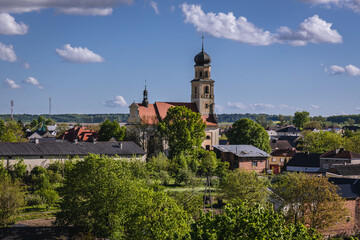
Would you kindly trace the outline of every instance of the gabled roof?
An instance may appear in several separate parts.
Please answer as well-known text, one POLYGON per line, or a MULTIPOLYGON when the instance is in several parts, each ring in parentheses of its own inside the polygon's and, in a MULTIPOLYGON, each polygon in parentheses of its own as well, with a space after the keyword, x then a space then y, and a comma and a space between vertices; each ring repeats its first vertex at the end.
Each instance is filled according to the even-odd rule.
POLYGON ((295 143, 293 143, 293 145, 287 140, 270 140, 270 147, 275 150, 282 150, 291 149, 295 147, 295 143))
POLYGON ((222 152, 231 153, 232 153, 239 157, 263 157, 265 158, 269 157, 269 154, 251 145, 213 145, 214 148, 222 152))
POLYGON ((77 139, 78 140, 83 141, 87 141, 93 139, 97 139, 97 133, 93 130, 89 130, 84 127, 76 126, 68 130, 58 137, 58 139, 66 140, 72 142, 77 139))
POLYGON ((296 150, 288 149, 277 149, 279 150, 274 150, 271 154, 271 156, 278 157, 292 157, 296 154, 296 150))
POLYGON ((60 156, 77 155, 81 156, 88 155, 89 153, 109 155, 144 155, 145 153, 143 149, 135 143, 131 141, 124 141, 120 142, 95 142, 97 143, 87 142, 74 143, 66 142, 43 142, 35 143, 31 142, 9 143, 0 143, 0 157, 34 156, 60 156))
POLYGON ((286 166, 305 167, 320 167, 320 155, 322 154, 312 153, 296 153, 289 161, 286 165, 286 166))
MULTIPOLYGON (((181 102, 155 102, 155 104, 149 104, 147 108, 142 104, 137 104, 139 107, 139 112, 140 118, 144 121, 149 124, 156 124, 159 119, 162 119, 166 117, 167 112, 170 107, 179 106, 184 106, 193 111, 194 112, 199 112, 195 103, 181 102)), ((216 126, 218 125, 213 115, 202 115, 201 117, 208 127, 209 126, 216 126)))
POLYGON ((298 128, 291 126, 287 127, 285 127, 277 131, 278 132, 300 132, 302 131, 298 128))
POLYGON ((360 177, 360 164, 351 164, 349 165, 333 165, 331 170, 330 168, 329 172, 331 172, 339 175, 346 176, 352 176, 359 175, 360 177))
POLYGON ((342 149, 338 150, 331 150, 321 155, 321 158, 326 158, 343 159, 350 159, 348 160, 360 159, 360 154, 358 153, 353 152, 349 151, 345 151, 342 149))
POLYGON ((360 180, 358 179, 338 178, 329 178, 328 181, 331 182, 340 188, 338 192, 341 197, 346 198, 355 198, 360 197, 360 180))

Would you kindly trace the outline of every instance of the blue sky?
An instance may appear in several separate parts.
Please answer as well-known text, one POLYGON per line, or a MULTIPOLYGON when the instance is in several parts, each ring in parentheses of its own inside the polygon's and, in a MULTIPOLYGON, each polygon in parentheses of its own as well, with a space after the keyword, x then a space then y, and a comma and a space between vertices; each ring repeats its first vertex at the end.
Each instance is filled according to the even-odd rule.
POLYGON ((212 58, 212 77, 215 81, 215 98, 217 113, 245 113, 292 114, 296 111, 303 110, 309 111, 311 115, 360 114, 360 32, 356 29, 360 21, 360 4, 355 0, 230 0, 226 1, 206 0, 200 1, 160 0, 61 0, 1 0, 0 8, 0 114, 10 113, 10 99, 14 100, 14 112, 20 114, 27 113, 31 114, 48 113, 48 98, 52 97, 52 113, 128 113, 128 107, 133 101, 141 102, 145 79, 148 87, 150 101, 190 101, 190 81, 194 78, 193 58, 201 49, 201 35, 205 35, 205 50, 212 58))

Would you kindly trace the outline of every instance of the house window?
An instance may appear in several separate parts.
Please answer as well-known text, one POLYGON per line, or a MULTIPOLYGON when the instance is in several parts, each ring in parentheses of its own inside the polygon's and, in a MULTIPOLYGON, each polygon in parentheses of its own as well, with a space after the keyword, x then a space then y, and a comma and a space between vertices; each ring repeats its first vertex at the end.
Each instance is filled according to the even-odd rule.
POLYGON ((253 161, 252 164, 253 167, 257 167, 258 165, 257 161, 253 161))
POLYGON ((280 162, 284 162, 284 158, 280 158, 280 162))
POLYGON ((208 140, 210 140, 210 135, 207 135, 206 138, 208 140))
POLYGON ((206 145, 206 150, 210 150, 210 145, 206 145))
POLYGON ((272 158, 272 162, 276 162, 276 158, 272 158))

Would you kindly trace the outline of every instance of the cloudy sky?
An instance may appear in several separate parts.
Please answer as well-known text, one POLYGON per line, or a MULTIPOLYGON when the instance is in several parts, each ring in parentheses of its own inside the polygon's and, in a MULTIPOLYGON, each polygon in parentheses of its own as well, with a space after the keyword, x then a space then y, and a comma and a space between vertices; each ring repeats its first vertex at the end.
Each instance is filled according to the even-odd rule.
POLYGON ((205 50, 212 58, 212 77, 215 81, 215 93, 216 109, 218 113, 246 113, 291 114, 299 110, 309 111, 313 115, 360 114, 360 34, 358 30, 360 21, 360 0, 200 0, 196 1, 162 0, 1 0, 0 8, 0 114, 10 113, 10 99, 14 100, 14 113, 48 113, 48 97, 52 97, 52 113, 128 113, 129 103, 141 101, 143 88, 146 80, 150 101, 190 101, 190 81, 194 78, 193 58, 201 49, 201 35, 205 36, 205 50))

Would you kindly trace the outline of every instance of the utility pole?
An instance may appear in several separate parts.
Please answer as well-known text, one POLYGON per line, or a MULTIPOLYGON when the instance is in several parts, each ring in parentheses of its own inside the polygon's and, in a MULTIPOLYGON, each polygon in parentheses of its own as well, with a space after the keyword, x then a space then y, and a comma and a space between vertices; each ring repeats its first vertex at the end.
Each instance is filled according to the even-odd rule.
POLYGON ((11 105, 11 121, 13 121, 13 109, 14 101, 12 100, 10 101, 11 105))

